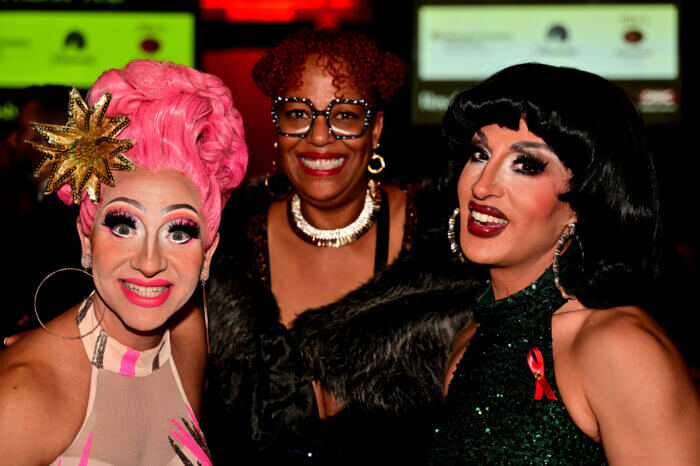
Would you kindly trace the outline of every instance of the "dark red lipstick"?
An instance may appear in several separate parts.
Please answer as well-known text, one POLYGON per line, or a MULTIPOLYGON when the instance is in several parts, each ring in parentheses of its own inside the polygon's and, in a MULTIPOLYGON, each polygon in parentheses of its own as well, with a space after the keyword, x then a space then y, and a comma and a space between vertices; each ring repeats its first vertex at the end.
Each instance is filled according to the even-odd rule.
POLYGON ((303 152, 297 154, 297 159, 302 170, 306 173, 312 176, 323 177, 335 175, 340 172, 347 162, 348 158, 346 155, 337 153, 327 152, 322 153, 318 152, 303 152), (330 169, 315 169, 304 164, 302 158, 309 160, 342 159, 342 163, 337 167, 330 169))
POLYGON ((467 226, 470 233, 476 236, 484 238, 491 238, 500 234, 508 224, 508 218, 501 211, 494 207, 482 205, 471 201, 468 206, 469 210, 468 222, 467 226), (495 222, 485 222, 475 220, 472 215, 472 211, 500 219, 505 220, 505 223, 495 222))

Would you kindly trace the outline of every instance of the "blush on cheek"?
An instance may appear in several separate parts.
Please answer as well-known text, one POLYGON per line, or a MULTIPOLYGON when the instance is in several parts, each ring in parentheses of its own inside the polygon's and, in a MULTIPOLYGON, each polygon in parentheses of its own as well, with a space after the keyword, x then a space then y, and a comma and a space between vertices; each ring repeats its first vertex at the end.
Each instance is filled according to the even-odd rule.
POLYGON ((559 200, 559 192, 554 185, 550 182, 542 180, 544 182, 531 183, 524 189, 518 191, 517 202, 521 207, 521 211, 525 212, 533 218, 548 218, 557 210, 565 204, 559 200))
POLYGON ((177 254, 171 257, 171 262, 174 266, 176 260, 178 265, 176 267, 179 271, 179 273, 185 283, 192 284, 191 286, 196 286, 199 280, 202 266, 204 262, 204 254, 203 250, 198 249, 196 250, 188 251, 187 253, 177 254))
MULTIPOLYGON (((103 241, 92 241, 92 248, 93 270, 101 264, 106 265, 112 263, 119 262, 119 258, 124 256, 123 250, 117 245, 108 246, 103 244, 103 241)), ((109 242, 112 242, 111 238, 109 242)))

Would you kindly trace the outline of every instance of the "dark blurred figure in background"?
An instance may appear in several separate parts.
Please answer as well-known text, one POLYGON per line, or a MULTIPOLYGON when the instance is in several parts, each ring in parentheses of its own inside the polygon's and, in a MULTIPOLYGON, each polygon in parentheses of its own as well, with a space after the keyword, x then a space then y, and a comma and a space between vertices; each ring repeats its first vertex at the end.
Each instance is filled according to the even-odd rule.
MULTIPOLYGON (((55 196, 43 196, 46 177, 37 178, 32 174, 41 156, 25 141, 38 138, 29 123, 39 121, 50 124, 66 124, 67 117, 65 109, 70 88, 62 86, 38 86, 24 89, 20 100, 17 124, 0 145, 4 148, 1 153, 0 170, 0 215, 7 231, 12 228, 19 229, 23 233, 13 236, 18 243, 12 247, 2 247, 3 266, 0 278, 0 292, 9 299, 0 316, 0 344, 6 336, 38 326, 33 316, 32 303, 35 290, 44 276, 60 267, 79 266, 80 246, 73 224, 75 216, 67 215, 66 208, 55 196), (62 248, 48 246, 62 243, 62 248)), ((63 280, 71 278, 73 274, 60 274, 40 296, 44 304, 39 306, 45 320, 54 316, 53 311, 62 309, 80 297, 61 293, 63 280)))
POLYGON ((39 161, 40 155, 30 147, 27 141, 43 142, 33 131, 29 123, 37 121, 46 121, 52 124, 65 124, 67 117, 65 109, 69 88, 62 86, 38 86, 24 89, 18 107, 18 118, 16 126, 6 139, 7 153, 9 164, 3 167, 3 177, 11 176, 2 187, 2 214, 25 214, 33 209, 37 204, 43 200, 43 186, 47 177, 38 178, 33 176, 33 171, 39 161))

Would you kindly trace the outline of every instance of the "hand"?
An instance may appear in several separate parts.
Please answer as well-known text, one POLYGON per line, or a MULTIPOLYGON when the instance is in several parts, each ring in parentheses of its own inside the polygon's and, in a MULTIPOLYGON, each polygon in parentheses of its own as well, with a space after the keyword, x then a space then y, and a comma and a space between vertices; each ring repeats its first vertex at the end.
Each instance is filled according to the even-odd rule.
POLYGON ((27 331, 20 332, 3 338, 2 341, 2 345, 1 343, 0 348, 4 349, 10 346, 16 342, 28 333, 28 329, 27 331))

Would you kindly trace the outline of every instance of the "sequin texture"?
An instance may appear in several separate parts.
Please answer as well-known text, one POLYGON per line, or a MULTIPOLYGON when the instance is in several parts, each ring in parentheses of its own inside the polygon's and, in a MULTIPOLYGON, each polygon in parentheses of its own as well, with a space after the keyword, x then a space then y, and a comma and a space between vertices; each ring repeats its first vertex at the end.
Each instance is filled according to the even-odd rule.
POLYGON ((553 281, 551 267, 534 283, 504 300, 494 301, 491 289, 487 292, 474 309, 475 318, 480 324, 456 371, 446 400, 445 415, 435 431, 431 453, 431 460, 434 465, 460 464, 607 464, 602 447, 584 434, 575 426, 561 400, 553 367, 551 332, 551 315, 566 302, 553 281), (558 400, 534 400, 535 381, 526 359, 528 351, 535 346, 542 351, 547 378, 558 400))
POLYGON ((100 328, 100 333, 95 344, 92 359, 91 357, 91 362, 95 367, 99 369, 103 368, 104 356, 107 341, 108 337, 104 331, 100 328))
POLYGON ((107 118, 106 116, 111 98, 110 94, 103 95, 92 107, 88 108, 77 90, 73 88, 70 93, 68 116, 70 121, 64 126, 31 123, 31 127, 49 146, 43 145, 31 141, 27 141, 42 157, 35 171, 36 176, 48 170, 49 174, 45 195, 58 190, 65 182, 70 184, 74 204, 80 204, 83 190, 87 192, 90 199, 97 204, 100 200, 100 187, 102 182, 109 186, 114 186, 114 179, 111 170, 124 170, 133 171, 136 167, 123 153, 133 147, 135 140, 115 138, 129 123, 129 118, 122 116, 107 118))

